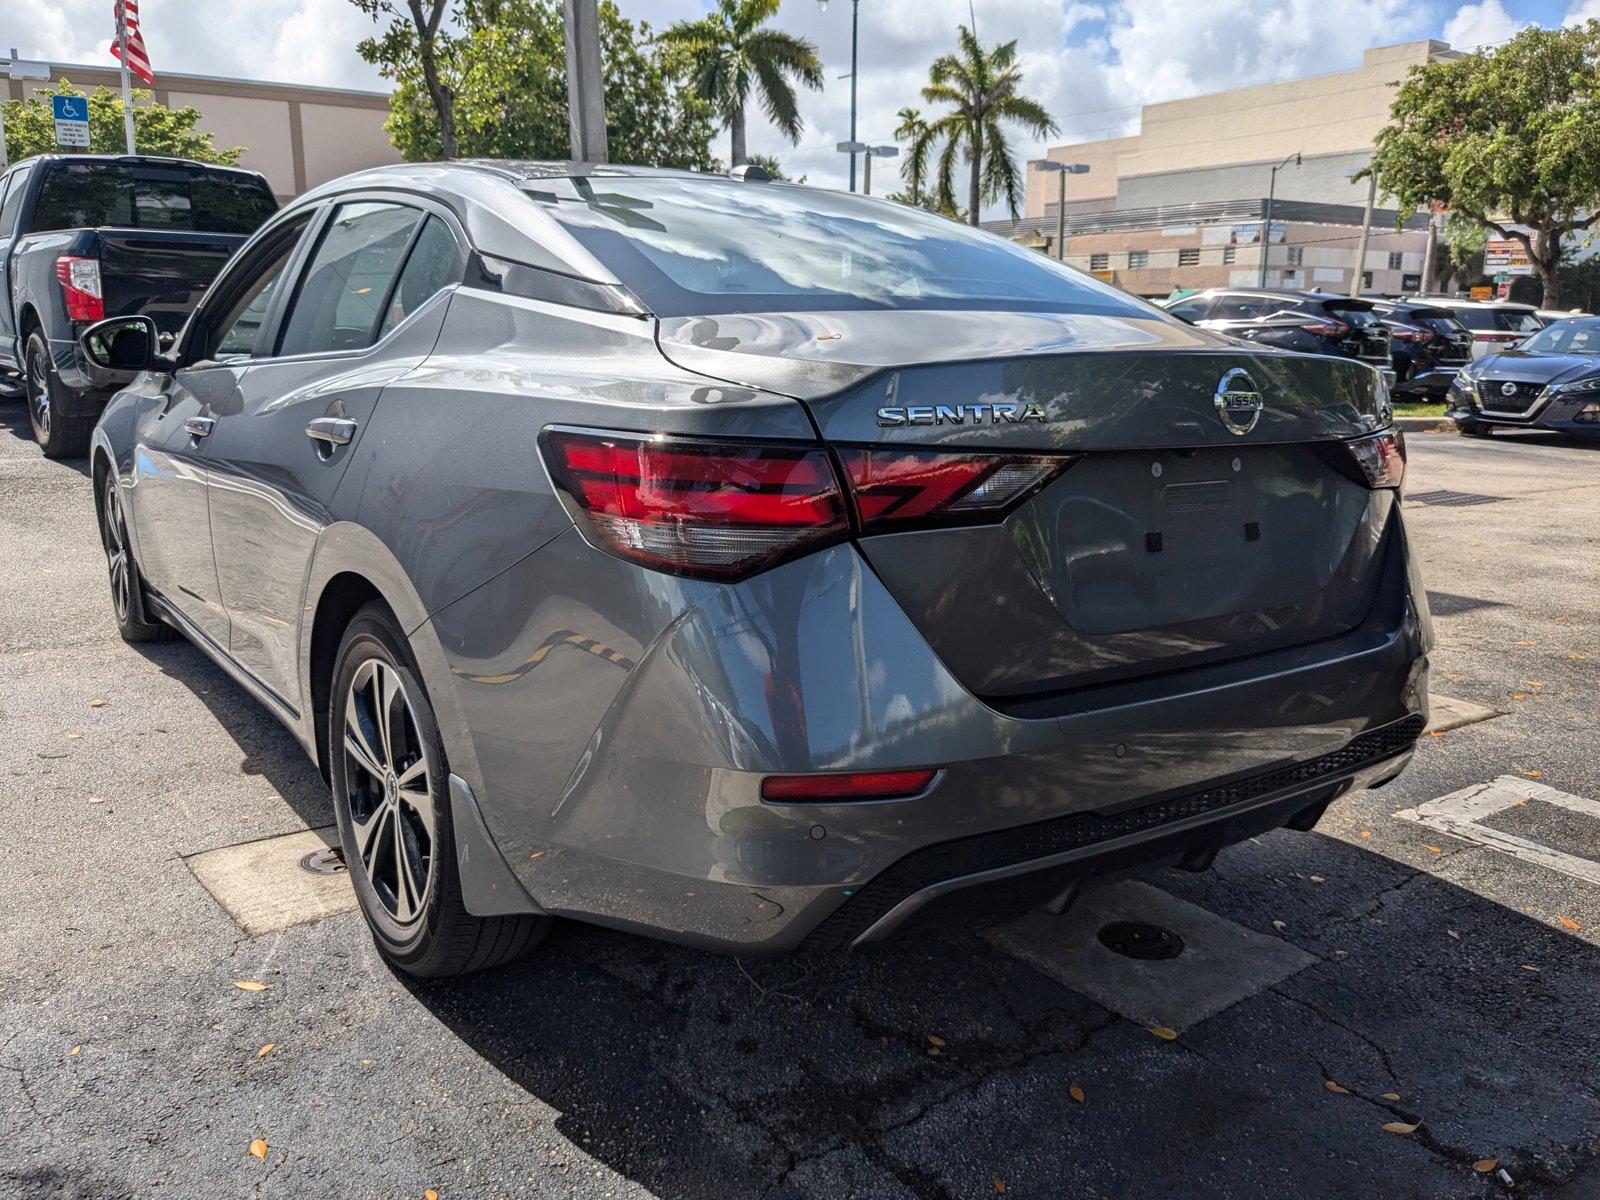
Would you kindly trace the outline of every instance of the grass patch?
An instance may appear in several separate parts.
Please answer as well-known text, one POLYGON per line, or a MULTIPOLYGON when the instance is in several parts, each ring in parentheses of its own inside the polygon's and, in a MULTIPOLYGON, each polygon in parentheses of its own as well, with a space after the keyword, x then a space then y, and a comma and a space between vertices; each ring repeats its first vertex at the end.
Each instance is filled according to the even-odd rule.
POLYGON ((1397 401, 1394 405, 1394 411, 1397 416, 1414 417, 1443 417, 1446 410, 1446 405, 1444 401, 1432 402, 1405 402, 1397 401))

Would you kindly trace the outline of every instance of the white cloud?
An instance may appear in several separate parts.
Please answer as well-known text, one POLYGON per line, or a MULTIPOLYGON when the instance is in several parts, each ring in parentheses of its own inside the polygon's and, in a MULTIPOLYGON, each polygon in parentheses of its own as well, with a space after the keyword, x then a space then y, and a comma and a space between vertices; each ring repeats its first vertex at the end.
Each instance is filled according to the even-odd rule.
POLYGON ((1563 20, 1563 24, 1569 26, 1581 24, 1589 20, 1600 19, 1600 0, 1574 0, 1563 20))
POLYGON ((1455 48, 1468 50, 1499 43, 1510 39, 1527 24, 1512 17, 1506 10, 1501 0, 1481 0, 1481 2, 1462 5, 1445 25, 1442 37, 1455 48))

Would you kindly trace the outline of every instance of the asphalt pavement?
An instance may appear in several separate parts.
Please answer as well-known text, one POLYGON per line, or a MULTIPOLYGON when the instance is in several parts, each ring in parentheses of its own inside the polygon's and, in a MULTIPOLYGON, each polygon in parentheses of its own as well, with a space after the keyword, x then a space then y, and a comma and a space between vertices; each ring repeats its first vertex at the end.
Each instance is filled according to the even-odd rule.
POLYGON ((185 642, 134 649, 116 637, 84 469, 39 458, 19 404, 0 408, 0 1197, 657 1197, 686 1200, 984 1197, 1597 1197, 1600 1187, 1600 883, 1582 876, 1600 863, 1600 779, 1600 450, 1539 437, 1412 436, 1407 516, 1436 614, 1433 690, 1501 714, 1424 739, 1413 768, 1388 788, 1341 798, 1314 833, 1277 832, 1225 851, 1203 875, 1156 869, 1060 918, 1013 918, 959 902, 880 949, 839 962, 750 964, 599 929, 561 924, 528 961, 460 981, 421 986, 388 970, 349 909, 249 935, 201 880, 203 853, 329 825, 327 791, 290 736, 185 642), (1096 914, 1117 909, 1181 933, 1190 944, 1175 960, 1127 966, 1094 942, 1096 914), (1456 833, 1442 826, 1497 779, 1504 806, 1456 833))

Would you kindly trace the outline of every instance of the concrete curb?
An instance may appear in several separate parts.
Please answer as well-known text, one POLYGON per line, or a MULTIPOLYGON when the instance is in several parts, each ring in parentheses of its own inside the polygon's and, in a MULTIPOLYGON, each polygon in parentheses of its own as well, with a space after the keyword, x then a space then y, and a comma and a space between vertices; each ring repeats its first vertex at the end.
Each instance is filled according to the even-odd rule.
POLYGON ((1425 432, 1458 432, 1454 422, 1446 418, 1438 417, 1400 416, 1395 418, 1395 424, 1405 433, 1425 432))

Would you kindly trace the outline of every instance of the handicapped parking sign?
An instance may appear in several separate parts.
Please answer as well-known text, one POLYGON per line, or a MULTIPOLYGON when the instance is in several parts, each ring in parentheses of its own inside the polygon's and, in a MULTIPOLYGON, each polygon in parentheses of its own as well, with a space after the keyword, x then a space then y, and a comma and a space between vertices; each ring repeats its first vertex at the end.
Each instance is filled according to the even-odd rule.
POLYGON ((66 147, 88 147, 91 143, 87 97, 57 95, 52 97, 52 105, 55 129, 55 139, 58 145, 66 147))

